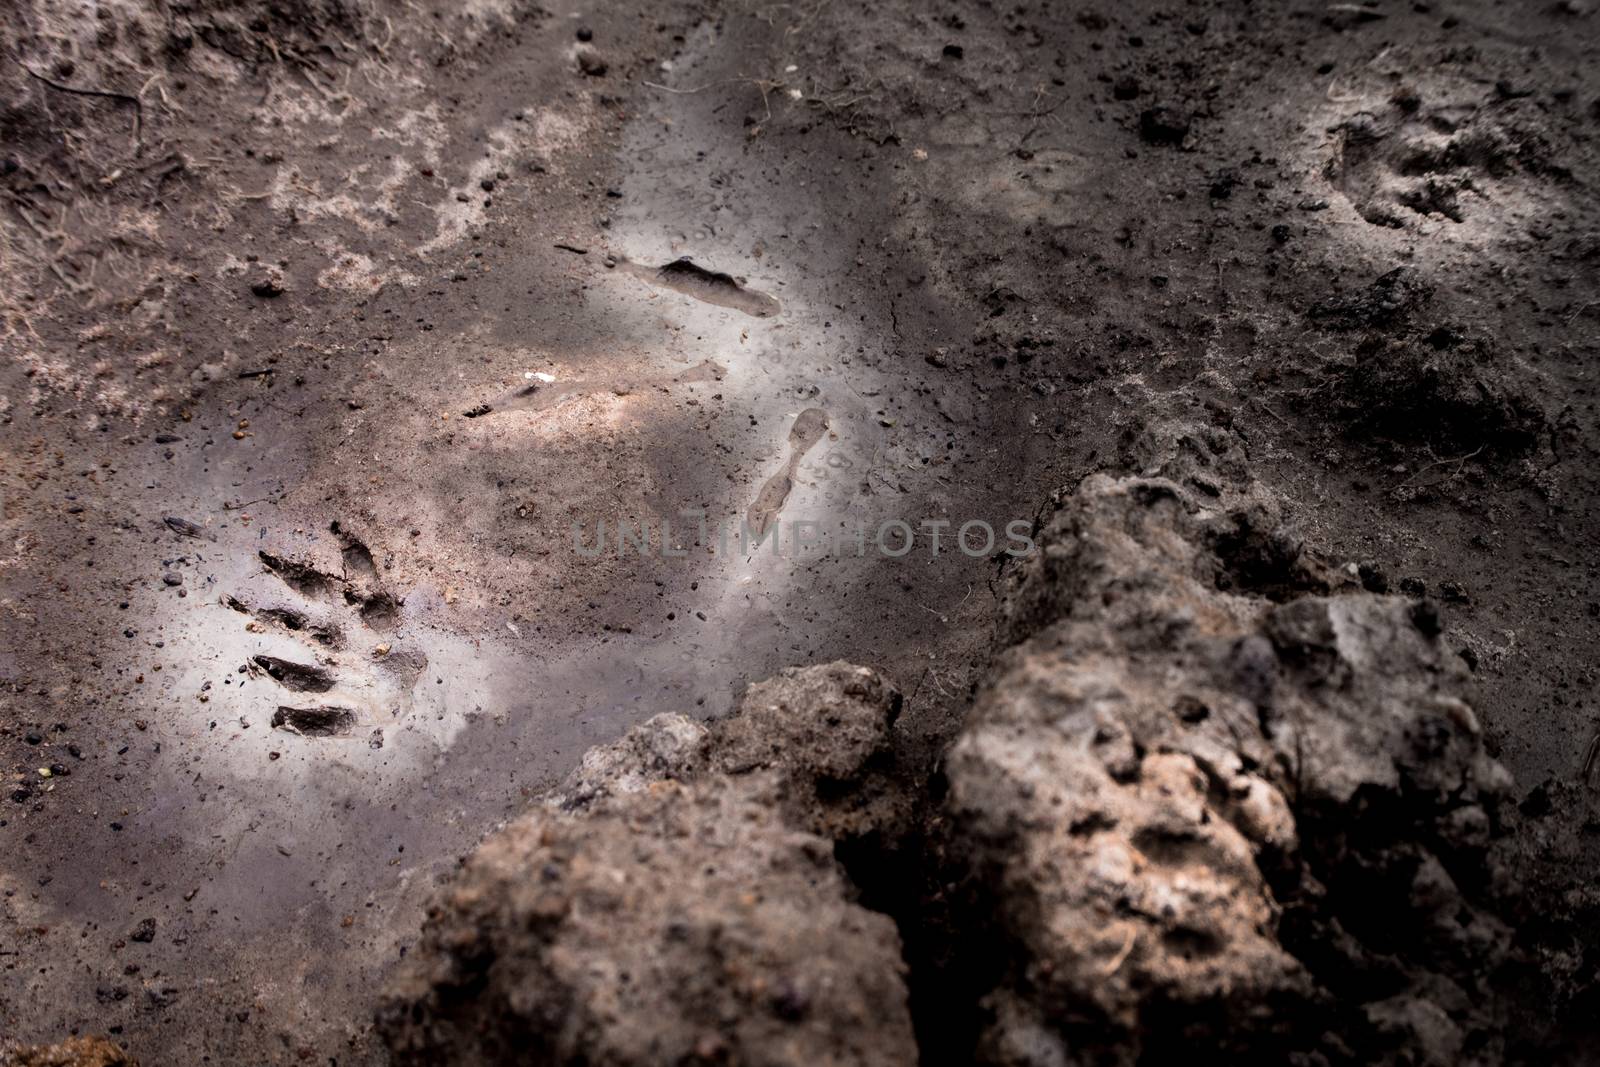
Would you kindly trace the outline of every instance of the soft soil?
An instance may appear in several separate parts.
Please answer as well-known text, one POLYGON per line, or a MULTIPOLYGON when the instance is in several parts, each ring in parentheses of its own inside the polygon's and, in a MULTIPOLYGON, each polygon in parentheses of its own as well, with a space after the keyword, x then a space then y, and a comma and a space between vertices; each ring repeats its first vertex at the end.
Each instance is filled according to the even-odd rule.
POLYGON ((0 80, 4 535, 0 552, 0 744, 8 776, 0 828, 0 1040, 109 1032, 147 1062, 383 1062, 370 1025, 378 984, 415 939, 426 898, 457 857, 600 742, 663 709, 717 716, 751 682, 788 665, 846 658, 894 677, 909 700, 896 732, 908 763, 929 766, 959 721, 990 644, 995 582, 1005 563, 922 546, 903 558, 579 554, 569 529, 690 511, 839 523, 1034 519, 1057 489, 1096 469, 1140 470, 1137 430, 1157 417, 1202 415, 1247 440, 1254 475, 1295 501, 1307 535, 1369 585, 1440 600, 1449 641, 1475 669, 1477 710, 1523 798, 1516 833, 1530 908, 1522 939, 1549 983, 1561 1040, 1594 1021, 1597 802, 1593 791, 1598 425, 1593 390, 1600 220, 1594 195, 1600 19, 1585 3, 1048 5, 664 3, 554 12, 520 0, 99 3, 36 1, 7 9, 0 80))

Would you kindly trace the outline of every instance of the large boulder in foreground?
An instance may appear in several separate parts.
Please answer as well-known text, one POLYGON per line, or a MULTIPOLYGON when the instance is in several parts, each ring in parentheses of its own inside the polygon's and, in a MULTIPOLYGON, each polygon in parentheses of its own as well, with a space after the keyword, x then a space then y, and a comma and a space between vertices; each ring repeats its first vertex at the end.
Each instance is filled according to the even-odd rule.
POLYGON ((875 672, 841 663, 790 672, 751 688, 736 715, 708 725, 666 714, 595 750, 538 808, 488 839, 447 889, 391 990, 380 1025, 398 1064, 541 1063, 589 1067, 656 1064, 887 1065, 918 1063, 904 957, 911 960, 920 1061, 1012 1067, 1127 1067, 1188 1061, 1309 1066, 1500 1064, 1508 1054, 1501 985, 1514 958, 1506 915, 1513 889, 1498 860, 1498 808, 1510 782, 1484 749, 1460 660, 1442 643, 1440 619, 1430 604, 1363 591, 1358 568, 1332 566, 1306 550, 1280 501, 1252 482, 1236 437, 1180 427, 1134 445, 1135 477, 1093 476, 1064 498, 1003 600, 1002 650, 929 791, 913 768, 897 766, 890 740, 899 697, 875 672))
POLYGON ((903 814, 877 790, 899 694, 871 670, 839 663, 781 675, 750 690, 736 716, 704 726, 677 715, 659 715, 611 745, 598 747, 543 805, 494 834, 472 855, 430 916, 421 941, 392 986, 379 1024, 398 1064, 544 1063, 610 1067, 703 1063, 791 1066, 909 1064, 916 1062, 898 934, 890 917, 861 908, 834 854, 834 834, 875 833, 903 814))
POLYGON ((1498 1062, 1502 1041, 1488 988, 1508 955, 1509 931, 1495 916, 1505 883, 1489 849, 1508 775, 1486 755, 1473 710, 1459 698, 1465 668, 1439 640, 1439 619, 1428 604, 1370 594, 1303 552, 1272 497, 1228 474, 1236 439, 1205 432, 1180 435, 1166 461, 1146 477, 1089 477, 1049 523, 1008 604, 1007 626, 1020 643, 1004 653, 946 761, 951 847, 978 887, 977 915, 993 925, 999 943, 985 950, 998 977, 985 1002, 979 1060, 1006 1067, 1164 1062, 1201 1055, 1246 1062, 1446 1064, 1498 1062))

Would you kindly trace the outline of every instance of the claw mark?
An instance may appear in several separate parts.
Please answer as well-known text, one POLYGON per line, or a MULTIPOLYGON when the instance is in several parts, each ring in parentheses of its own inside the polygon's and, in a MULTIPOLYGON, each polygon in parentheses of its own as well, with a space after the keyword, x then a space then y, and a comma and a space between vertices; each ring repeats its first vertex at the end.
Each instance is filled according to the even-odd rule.
POLYGON ((310 708, 295 708, 281 705, 271 719, 271 726, 276 729, 283 729, 306 736, 315 737, 341 736, 349 733, 355 725, 356 715, 352 710, 344 707, 325 706, 310 708))
POLYGON ((223 598, 223 603, 233 610, 250 616, 260 622, 296 633, 302 633, 328 648, 338 648, 343 646, 343 635, 336 626, 313 623, 304 613, 289 608, 275 607, 255 609, 235 597, 229 596, 223 598))
POLYGON ((330 576, 309 565, 271 554, 265 551, 259 551, 258 556, 263 564, 278 577, 296 591, 309 596, 319 596, 325 593, 330 587, 332 580, 330 576))
POLYGON ((690 258, 682 257, 658 268, 634 263, 625 259, 617 259, 616 267, 651 284, 669 288, 701 301, 738 310, 754 317, 763 318, 774 316, 781 311, 781 306, 774 296, 746 287, 728 273, 709 270, 696 264, 690 258))
MULTIPOLYGON (((356 607, 364 624, 377 631, 389 631, 399 624, 402 600, 381 588, 375 560, 369 548, 335 521, 330 526, 331 532, 340 539, 344 577, 332 575, 309 565, 262 551, 258 553, 260 559, 273 573, 293 589, 309 597, 322 598, 336 588, 341 589, 345 603, 356 607)), ((278 610, 276 616, 266 619, 293 631, 305 627, 305 618, 298 613, 278 610)), ((337 630, 322 628, 326 633, 311 630, 312 636, 331 646, 339 644, 337 630)), ((263 617, 263 612, 251 612, 248 607, 230 598, 228 606, 263 617)))
POLYGON ((489 402, 479 404, 464 412, 463 417, 471 419, 479 418, 494 412, 516 410, 540 410, 554 406, 567 396, 595 390, 584 382, 576 381, 556 385, 541 381, 534 381, 509 391, 489 402))
POLYGON ((776 518, 792 490, 794 478, 803 457, 822 437, 829 427, 826 413, 817 408, 807 408, 798 415, 790 429, 788 437, 788 454, 783 468, 766 481, 748 511, 746 522, 751 531, 758 536, 764 534, 776 518))
POLYGON ((253 662, 283 687, 294 691, 309 692, 324 692, 333 688, 335 682, 331 672, 313 665, 303 664, 267 655, 254 655, 253 662))

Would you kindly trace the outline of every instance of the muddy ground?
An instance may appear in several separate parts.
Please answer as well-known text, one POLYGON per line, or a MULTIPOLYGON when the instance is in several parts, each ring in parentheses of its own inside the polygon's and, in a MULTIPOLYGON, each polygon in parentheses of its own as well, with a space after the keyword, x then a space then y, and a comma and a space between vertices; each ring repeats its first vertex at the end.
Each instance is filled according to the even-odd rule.
POLYGON ((1194 418, 1239 435, 1253 476, 1294 503, 1304 535, 1368 587, 1436 601, 1446 643, 1466 659, 1490 748, 1518 783, 1510 828, 1529 913, 1519 935, 1560 1010, 1528 1046, 1573 1048, 1594 1015, 1596 640, 1595 358, 1600 15, 1585 3, 1011 5, 671 3, 557 10, 519 1, 33 1, 5 11, 0 91, 3 510, 0 746, 8 775, 0 821, 0 1039, 107 1033, 146 1062, 386 1062, 371 1026, 378 988, 417 939, 425 903, 462 854, 601 743, 664 710, 714 718, 780 668, 843 659, 880 670, 906 694, 893 739, 907 774, 925 774, 953 735, 991 655, 1004 554, 800 557, 690 547, 684 555, 579 552, 569 528, 699 511, 734 520, 1032 522, 1088 473, 1142 471, 1141 430, 1161 418, 1194 418))

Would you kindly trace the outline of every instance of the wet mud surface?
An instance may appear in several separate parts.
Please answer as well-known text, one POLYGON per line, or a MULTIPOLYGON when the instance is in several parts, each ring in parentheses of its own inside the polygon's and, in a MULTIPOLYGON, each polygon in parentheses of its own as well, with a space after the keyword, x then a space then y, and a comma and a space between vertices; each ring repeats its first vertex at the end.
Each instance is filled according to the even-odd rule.
POLYGON ((923 775, 956 732, 990 655, 1005 554, 957 551, 953 531, 969 520, 1028 526, 1086 473, 1142 471, 1139 431, 1157 417, 1201 418, 1242 437, 1253 475, 1298 504, 1306 533, 1370 588, 1436 603, 1447 644, 1466 658, 1489 748, 1518 783, 1512 834, 1536 923, 1522 947, 1574 1002, 1592 982, 1596 798, 1584 757, 1595 734, 1595 350, 1597 17, 1579 4, 1519 13, 1493 4, 1093 10, 667 4, 560 12, 508 1, 455 5, 198 3, 179 15, 110 3, 95 34, 42 1, 3 15, 19 67, 0 76, 4 217, 0 743, 8 772, 0 827, 0 1036, 44 1043, 74 1032, 110 1034, 146 1062, 387 1062, 371 1028, 377 986, 416 941, 427 900, 462 855, 600 744, 662 711, 726 715, 747 686, 786 667, 842 659, 880 671, 906 694, 893 745, 923 775), (852 535, 894 521, 948 523, 940 550, 856 553, 852 535), (796 519, 842 538, 849 550, 793 552, 796 519), (740 523, 777 541, 741 550, 740 523))

